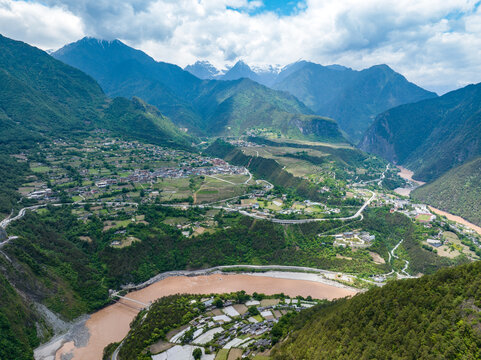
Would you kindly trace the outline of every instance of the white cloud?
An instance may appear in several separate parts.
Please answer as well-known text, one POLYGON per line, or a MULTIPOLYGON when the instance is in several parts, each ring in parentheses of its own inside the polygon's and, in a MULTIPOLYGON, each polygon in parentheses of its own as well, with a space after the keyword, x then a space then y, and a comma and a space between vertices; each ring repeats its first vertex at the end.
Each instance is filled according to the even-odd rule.
POLYGON ((184 66, 198 59, 208 59, 219 67, 241 58, 250 64, 286 64, 301 58, 325 64, 338 63, 358 69, 381 63, 386 63, 418 84, 441 92, 481 80, 481 13, 475 0, 445 0, 433 4, 433 0, 303 0, 291 16, 280 16, 274 13, 257 13, 253 16, 251 10, 262 8, 262 1, 236 0, 46 0, 50 7, 30 2, 0 0, 0 31, 44 48, 59 43, 71 41, 74 34, 79 39, 83 34, 108 39, 119 38, 132 46, 142 49, 158 60, 172 62, 184 66), (7 32, 10 23, 16 26, 7 32), (14 17, 7 25, 7 19, 14 17))
POLYGON ((83 25, 81 19, 59 6, 49 7, 34 2, 22 1, 0 0, 0 33, 6 36, 14 39, 21 40, 44 49, 56 48, 68 42, 76 40, 84 34, 83 25))

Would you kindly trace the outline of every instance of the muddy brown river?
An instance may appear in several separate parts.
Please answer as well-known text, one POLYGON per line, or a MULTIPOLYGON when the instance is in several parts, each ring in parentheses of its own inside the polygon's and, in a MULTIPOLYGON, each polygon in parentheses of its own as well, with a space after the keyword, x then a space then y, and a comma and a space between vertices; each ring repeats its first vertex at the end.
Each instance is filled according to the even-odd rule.
MULTIPOLYGON (((459 216, 454 215, 442 210, 429 206, 429 209, 433 212, 439 215, 444 216, 449 220, 457 222, 471 229, 481 235, 481 227, 469 222, 463 218, 459 216)), ((426 184, 423 182, 412 179, 413 172, 401 166, 396 166, 401 170, 399 174, 401 177, 414 183, 417 187, 426 184)), ((399 188, 395 189, 395 192, 401 195, 405 196, 409 196, 411 191, 416 187, 411 188, 399 188)))
MULTIPOLYGON (((170 277, 155 283, 143 289, 129 293, 127 297, 146 303, 153 301, 161 297, 179 293, 203 294, 220 293, 226 293, 244 290, 248 293, 258 292, 270 295, 282 292, 292 297, 299 295, 306 297, 310 294, 313 298, 324 299, 334 299, 354 295, 356 290, 334 286, 315 281, 289 279, 243 274, 226 275, 222 274, 207 275, 191 277, 181 276, 170 277)), ((67 342, 57 351, 55 359, 61 360, 62 354, 66 355, 70 359, 80 360, 91 359, 101 359, 104 347, 110 343, 122 340, 128 332, 130 323, 139 311, 135 304, 124 299, 117 303, 109 306, 91 315, 86 324, 90 335, 87 345, 83 347, 75 347, 73 342, 67 342)))
POLYGON ((400 188, 396 188, 394 191, 400 195, 405 196, 409 196, 412 190, 416 189, 415 188, 425 184, 424 182, 416 180, 413 180, 412 177, 414 173, 408 169, 405 168, 401 166, 397 166, 397 168, 401 171, 397 174, 406 180, 410 181, 413 185, 412 187, 400 188))

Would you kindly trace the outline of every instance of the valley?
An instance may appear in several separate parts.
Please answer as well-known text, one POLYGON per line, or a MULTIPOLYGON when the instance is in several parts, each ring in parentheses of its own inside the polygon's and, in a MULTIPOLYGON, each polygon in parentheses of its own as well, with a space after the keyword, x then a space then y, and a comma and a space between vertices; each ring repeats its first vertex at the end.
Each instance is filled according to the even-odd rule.
MULTIPOLYGON (((28 228, 43 227, 61 217, 70 224, 56 236, 69 238, 89 258, 99 257, 108 272, 95 265, 91 274, 85 273, 97 292, 83 295, 71 275, 63 278, 65 295, 50 294, 42 300, 52 309, 71 321, 87 309, 109 305, 87 319, 83 318, 71 324, 71 331, 36 349, 36 359, 67 356, 72 358, 98 357, 109 343, 120 341, 127 333, 139 305, 128 300, 116 299, 112 291, 123 288, 127 298, 147 304, 158 298, 180 292, 194 294, 225 293, 239 291, 309 297, 316 299, 331 299, 354 294, 374 286, 381 286, 395 279, 414 278, 443 266, 477 259, 481 253, 479 237, 468 229, 437 218, 422 204, 414 204, 391 189, 403 182, 397 169, 376 158, 367 156, 347 145, 296 141, 289 142, 251 137, 206 143, 195 152, 124 140, 106 132, 95 132, 84 139, 68 143, 60 139, 41 146, 40 151, 13 154, 18 162, 30 164, 24 183, 19 185, 23 208, 1 223, 9 237, 1 244, 3 257, 7 262, 18 261, 24 271, 32 271, 38 288, 44 281, 32 263, 24 262, 19 247, 29 235, 28 228), (260 162, 276 161, 278 176, 262 172, 260 162), (214 265, 225 265, 208 270, 181 271, 173 277, 165 277, 161 272, 188 268, 207 268, 214 265), (277 239, 265 248, 259 240, 273 231, 277 239), (442 235, 449 229, 457 239, 445 240, 442 235), (290 189, 283 187, 291 181, 304 186, 290 189), (128 283, 141 284, 150 277, 154 277, 138 290, 128 283), (168 242, 161 245, 151 241, 158 236, 168 242), (406 229, 400 234, 391 231, 393 226, 406 229), (251 234, 241 231, 245 225, 254 230, 251 234), (92 294, 99 305, 92 307, 92 294), (231 237, 230 244, 225 243, 224 236, 231 237), (168 244, 174 239, 183 245, 168 244), (313 185, 320 191, 309 192, 313 185), (240 233, 245 239, 239 242, 240 233)), ((56 264, 45 263, 36 252, 48 253, 50 245, 36 235, 35 252, 25 252, 49 269, 51 280, 58 278, 55 268, 75 270, 66 257, 56 264)), ((413 180, 407 176, 407 185, 413 180)))
MULTIPOLYGON (((358 290, 327 285, 320 282, 303 280, 301 275, 298 280, 287 278, 283 279, 284 273, 277 274, 281 277, 269 277, 269 273, 259 273, 236 275, 214 274, 213 275, 181 276, 167 277, 142 289, 128 293, 128 298, 146 303, 150 303, 162 297, 178 294, 221 294, 235 292, 243 290, 248 294, 261 293, 268 295, 272 295, 281 293, 294 298, 299 295, 304 297, 311 296, 316 299, 331 299, 355 294, 358 290)), ((120 301, 93 314, 85 323, 89 333, 89 340, 86 346, 74 347, 72 350, 72 344, 67 342, 57 353, 57 357, 62 354, 73 353, 75 358, 100 358, 104 349, 109 343, 121 341, 127 334, 129 330, 129 325, 139 311, 135 306, 139 305, 127 300, 120 301)))
MULTIPOLYGON (((0 311, 0 360, 153 360, 436 359, 481 358, 481 280, 480 144, 481 84, 470 85, 439 95, 415 84, 386 64, 366 64, 369 53, 360 57, 356 68, 300 60, 282 65, 249 66, 241 58, 242 46, 224 49, 219 35, 219 57, 230 53, 226 70, 219 70, 207 60, 186 64, 211 50, 207 47, 193 56, 183 44, 176 51, 183 57, 182 66, 160 60, 153 40, 137 41, 125 34, 117 40, 114 27, 106 40, 86 36, 49 52, 0 34, 0 311)), ((265 3, 248 1, 245 10, 229 7, 227 13, 247 16, 265 3)), ((134 13, 142 14, 157 6, 137 4, 134 13)), ((188 20, 169 15, 174 24, 188 20)), ((295 13, 303 14, 306 10, 297 5, 295 13)), ((66 5, 58 12, 76 10, 66 5)), ((145 26, 139 36, 150 33, 145 26)), ((200 1, 196 11, 205 11, 200 1)), ((176 54, 163 53, 165 60, 176 54)))

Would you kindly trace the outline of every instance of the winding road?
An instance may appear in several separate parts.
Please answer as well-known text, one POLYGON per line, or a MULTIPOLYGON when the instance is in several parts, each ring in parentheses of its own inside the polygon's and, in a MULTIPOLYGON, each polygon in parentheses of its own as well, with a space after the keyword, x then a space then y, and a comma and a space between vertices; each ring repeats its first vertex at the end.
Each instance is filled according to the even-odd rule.
MULTIPOLYGON (((244 210, 240 209, 223 206, 212 206, 213 208, 218 209, 222 209, 226 211, 233 212, 237 212, 245 216, 251 217, 256 219, 269 221, 274 223, 283 224, 302 224, 314 222, 329 221, 335 220, 344 221, 355 219, 359 217, 363 218, 362 213, 365 209, 372 201, 376 197, 375 192, 365 189, 371 193, 371 197, 365 201, 365 202, 361 207, 354 215, 347 217, 325 218, 299 219, 286 219, 270 218, 266 216, 262 216, 255 214, 250 213, 244 210)), ((180 204, 162 204, 162 206, 175 207, 196 207, 203 208, 218 203, 236 199, 242 197, 240 196, 232 198, 221 200, 205 204, 194 205, 180 204)))
MULTIPOLYGON (((408 269, 409 265, 410 264, 408 260, 404 260, 405 262, 405 264, 403 268, 400 272, 404 274, 403 275, 398 272, 396 272, 396 274, 398 277, 399 278, 413 278, 413 276, 409 275, 406 270, 408 269)), ((392 258, 398 259, 400 258, 396 255, 394 253, 404 240, 405 239, 401 239, 397 245, 388 253, 389 257, 388 263, 389 262, 390 263, 392 258)), ((395 271, 393 270, 390 274, 391 274, 395 271)))

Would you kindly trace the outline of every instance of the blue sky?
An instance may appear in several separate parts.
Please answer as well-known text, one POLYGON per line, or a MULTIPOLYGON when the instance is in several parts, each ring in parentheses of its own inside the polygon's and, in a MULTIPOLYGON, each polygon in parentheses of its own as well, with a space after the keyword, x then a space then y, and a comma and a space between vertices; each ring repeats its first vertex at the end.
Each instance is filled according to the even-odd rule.
MULTIPOLYGON (((305 0, 299 1, 293 1, 271 0, 258 1, 262 3, 261 5, 249 11, 248 11, 251 15, 255 15, 267 12, 272 12, 281 16, 288 16, 293 14, 305 8, 306 4, 305 0)), ((242 8, 238 9, 238 10, 242 11, 242 8)))
POLYGON ((277 13, 281 15, 289 15, 295 11, 297 10, 298 5, 300 5, 304 3, 305 2, 293 1, 268 0, 264 0, 263 2, 264 6, 259 9, 262 11, 272 11, 277 13))
POLYGON ((156 59, 185 66, 198 60, 207 60, 221 68, 240 59, 252 65, 278 64, 283 66, 301 58, 326 65, 336 63, 356 69, 362 69, 378 64, 387 64, 410 80, 428 89, 441 93, 473 83, 481 82, 481 10, 478 0, 309 0, 297 1, 261 0, 29 0, 0 0, 0 34, 46 49, 55 49, 86 36, 108 39, 120 39, 129 45, 144 51, 156 59))

